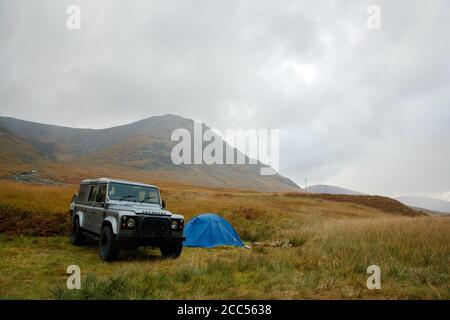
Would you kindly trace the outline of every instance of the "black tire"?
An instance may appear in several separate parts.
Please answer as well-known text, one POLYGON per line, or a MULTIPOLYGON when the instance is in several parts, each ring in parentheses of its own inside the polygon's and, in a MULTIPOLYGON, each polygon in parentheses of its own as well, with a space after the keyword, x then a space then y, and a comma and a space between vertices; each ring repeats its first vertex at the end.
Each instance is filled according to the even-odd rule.
POLYGON ((102 228, 101 237, 99 243, 99 248, 100 258, 104 261, 112 262, 118 259, 120 251, 120 247, 119 244, 115 238, 111 228, 108 224, 102 228))
POLYGON ((79 219, 80 218, 76 217, 73 219, 72 228, 70 239, 72 244, 78 246, 80 246, 84 244, 85 240, 84 236, 81 231, 81 228, 79 223, 79 219))
POLYGON ((161 254, 165 259, 170 258, 174 259, 178 258, 181 254, 183 245, 181 241, 176 241, 178 242, 172 242, 161 245, 160 250, 161 250, 161 254))

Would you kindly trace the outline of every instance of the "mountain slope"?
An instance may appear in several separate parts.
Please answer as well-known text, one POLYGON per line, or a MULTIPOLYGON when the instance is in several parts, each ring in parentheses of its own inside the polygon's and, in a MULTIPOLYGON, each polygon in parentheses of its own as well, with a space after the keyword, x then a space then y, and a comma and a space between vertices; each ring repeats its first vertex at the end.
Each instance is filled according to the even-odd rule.
MULTIPOLYGON (((0 117, 0 132, 16 142, 10 143, 4 139, 0 140, 0 148, 8 148, 10 155, 0 158, 0 167, 4 169, 1 174, 17 172, 17 163, 9 159, 20 159, 21 166, 39 167, 40 171, 65 172, 54 177, 60 179, 70 177, 71 181, 93 175, 123 175, 142 176, 147 178, 194 185, 268 191, 302 191, 299 187, 290 180, 278 174, 271 176, 263 176, 259 174, 262 163, 251 165, 211 165, 201 164, 176 166, 171 159, 171 151, 176 142, 171 142, 171 134, 176 129, 183 128, 190 132, 193 138, 194 121, 174 115, 167 115, 148 118, 130 124, 104 129, 82 129, 43 124, 6 117, 0 117), (25 148, 32 155, 24 160, 23 153, 25 148), (70 174, 75 171, 79 172, 75 176, 70 174)), ((239 153, 238 149, 231 148, 235 153, 239 153)), ((203 131, 209 128, 203 124, 203 131)))
POLYGON ((309 186, 307 187, 306 191, 310 193, 334 194, 355 195, 363 195, 363 193, 348 189, 336 186, 317 184, 319 185, 315 185, 309 186))
POLYGON ((397 200, 411 207, 420 208, 432 211, 436 214, 450 214, 450 202, 448 201, 437 199, 427 197, 415 196, 401 196, 394 198, 397 200))
POLYGON ((12 135, 8 132, 4 130, 0 127, 0 173, 8 172, 11 167, 15 167, 19 170, 27 168, 32 164, 44 163, 46 160, 45 155, 35 148, 30 144, 12 135))

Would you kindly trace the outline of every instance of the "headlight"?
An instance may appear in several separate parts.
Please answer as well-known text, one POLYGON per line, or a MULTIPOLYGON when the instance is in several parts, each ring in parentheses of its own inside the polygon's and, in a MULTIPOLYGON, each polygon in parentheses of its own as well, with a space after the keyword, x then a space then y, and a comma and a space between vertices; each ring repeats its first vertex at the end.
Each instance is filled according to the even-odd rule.
POLYGON ((136 224, 135 219, 133 218, 129 218, 127 221, 127 227, 130 228, 134 228, 136 224))
POLYGON ((136 226, 136 218, 128 216, 123 216, 121 225, 123 229, 134 229, 136 226))
POLYGON ((177 230, 178 229, 178 225, 177 221, 172 221, 171 226, 172 230, 177 230))

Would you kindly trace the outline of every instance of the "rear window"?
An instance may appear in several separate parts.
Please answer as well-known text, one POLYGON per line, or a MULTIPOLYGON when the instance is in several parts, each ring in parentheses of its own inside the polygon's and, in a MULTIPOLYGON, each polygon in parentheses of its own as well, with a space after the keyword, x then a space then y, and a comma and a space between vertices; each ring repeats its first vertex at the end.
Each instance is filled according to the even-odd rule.
POLYGON ((87 201, 88 195, 89 195, 90 187, 91 186, 83 184, 79 186, 81 187, 80 188, 78 194, 77 201, 87 201))

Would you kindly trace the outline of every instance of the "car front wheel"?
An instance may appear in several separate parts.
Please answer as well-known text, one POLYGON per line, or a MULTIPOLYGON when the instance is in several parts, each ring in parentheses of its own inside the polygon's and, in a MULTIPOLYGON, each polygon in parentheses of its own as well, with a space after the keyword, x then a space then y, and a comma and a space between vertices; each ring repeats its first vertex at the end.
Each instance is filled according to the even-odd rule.
POLYGON ((99 243, 100 258, 104 261, 110 262, 116 260, 119 256, 120 250, 120 246, 115 238, 111 228, 108 224, 102 228, 101 237, 99 243))

